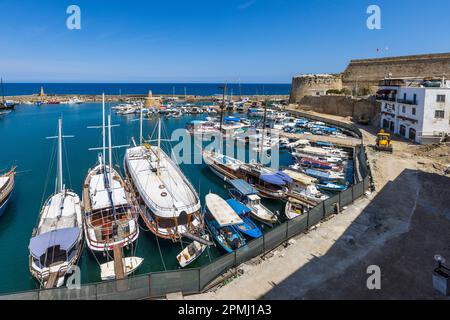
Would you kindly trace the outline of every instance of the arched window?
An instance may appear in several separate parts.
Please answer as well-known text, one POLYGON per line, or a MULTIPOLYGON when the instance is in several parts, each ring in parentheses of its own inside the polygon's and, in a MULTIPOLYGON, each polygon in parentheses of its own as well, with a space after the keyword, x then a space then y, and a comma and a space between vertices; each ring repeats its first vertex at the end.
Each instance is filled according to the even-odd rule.
POLYGON ((416 130, 412 128, 410 128, 409 133, 409 139, 414 140, 415 142, 416 136, 416 130))
POLYGON ((400 125, 400 129, 399 132, 401 136, 406 137, 406 127, 404 125, 400 125))

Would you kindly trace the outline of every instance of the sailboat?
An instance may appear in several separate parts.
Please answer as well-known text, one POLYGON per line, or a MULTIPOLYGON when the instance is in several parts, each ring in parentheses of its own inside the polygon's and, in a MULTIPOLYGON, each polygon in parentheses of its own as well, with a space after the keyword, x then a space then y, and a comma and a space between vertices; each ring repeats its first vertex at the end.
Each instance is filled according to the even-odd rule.
MULTIPOLYGON (((96 253, 114 251, 114 264, 108 263, 101 265, 102 279, 121 278, 134 271, 142 262, 141 258, 123 258, 123 248, 133 244, 139 236, 138 215, 139 208, 134 196, 119 173, 114 168, 112 161, 111 128, 111 114, 108 115, 108 165, 106 161, 105 103, 103 94, 103 122, 102 126, 103 144, 102 151, 99 155, 97 165, 89 170, 84 183, 83 190, 84 222, 84 226, 87 245, 92 252, 96 253)), ((97 147, 90 150, 99 150, 97 147)))
POLYGON ((63 181, 62 156, 62 119, 58 120, 58 173, 55 193, 48 198, 41 209, 37 226, 33 229, 32 237, 29 243, 29 268, 32 275, 46 288, 59 287, 63 285, 65 276, 72 266, 76 265, 82 251, 83 245, 83 228, 81 202, 79 196, 74 192, 66 189, 63 181))
POLYGON ((124 161, 125 171, 141 205, 141 216, 148 229, 160 238, 178 241, 184 236, 199 235, 203 229, 204 224, 201 212, 201 207, 199 197, 195 189, 180 169, 161 148, 161 116, 158 122, 158 132, 157 147, 145 142, 142 137, 142 115, 141 115, 140 138, 140 145, 126 150, 124 161))
POLYGON ((5 173, 0 175, 0 216, 2 216, 5 211, 11 197, 14 188, 15 182, 15 177, 16 173, 15 171, 15 167, 9 171, 5 173))

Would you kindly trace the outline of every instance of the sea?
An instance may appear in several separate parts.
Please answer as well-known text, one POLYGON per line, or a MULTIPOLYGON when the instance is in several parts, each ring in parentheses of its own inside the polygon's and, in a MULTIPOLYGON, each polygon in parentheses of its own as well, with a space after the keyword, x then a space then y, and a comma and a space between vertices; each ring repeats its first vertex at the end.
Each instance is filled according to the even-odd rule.
MULTIPOLYGON (((100 147, 102 143, 101 130, 88 128, 100 125, 102 120, 101 103, 87 103, 79 105, 18 105, 14 111, 0 118, 0 169, 7 169, 16 165, 18 171, 15 189, 7 210, 0 218, 0 293, 18 292, 38 288, 38 283, 31 277, 28 267, 28 244, 41 207, 45 200, 54 192, 56 175, 56 140, 46 139, 57 134, 58 117, 62 117, 64 135, 74 135, 64 140, 64 181, 67 187, 81 195, 83 181, 89 169, 96 164, 98 151, 89 151, 90 148, 100 147)), ((182 249, 182 244, 158 239, 150 232, 146 230, 141 220, 141 232, 135 248, 135 255, 144 258, 144 262, 136 274, 179 269, 176 256, 182 249)), ((210 192, 215 193, 227 199, 229 186, 213 174, 205 164, 192 165, 182 164, 181 169, 197 190, 203 205, 205 196, 210 192)), ((47 92, 60 93, 118 93, 118 89, 122 88, 122 94, 131 93, 142 93, 152 88, 157 93, 170 89, 172 85, 105 85, 104 87, 87 84, 72 85, 68 84, 46 84, 47 92)), ((122 116, 112 113, 112 122, 120 126, 113 128, 113 145, 128 145, 133 137, 138 139, 139 131, 139 122, 135 116, 122 116)), ((99 264, 90 251, 85 247, 79 263, 83 284, 101 281, 99 264)), ((183 128, 193 120, 202 120, 206 115, 186 115, 180 118, 163 119, 164 132, 169 133, 179 128, 183 128)), ((212 247, 190 266, 195 268, 209 263, 225 253, 220 249, 212 247)), ((7 89, 9 94, 24 94, 35 93, 40 86, 35 84, 9 84, 7 89)), ((114 149, 113 156, 115 166, 122 169, 124 149, 114 149)), ((154 132, 157 122, 156 118, 144 122, 144 133, 146 137, 154 132)), ((191 93, 196 92, 205 94, 218 93, 210 83, 203 92, 198 85, 191 85, 191 93)), ((263 200, 271 210, 282 211, 285 205, 281 201, 263 200)), ((287 93, 288 87, 277 85, 273 87, 265 86, 267 92, 278 93, 287 93)), ((289 165, 293 161, 289 153, 280 153, 280 165, 289 165)), ((264 86, 257 85, 245 87, 248 93, 264 86)), ((163 144, 166 151, 170 151, 171 145, 163 144)))
MULTIPOLYGON (((3 83, 4 96, 30 95, 39 93, 42 85, 46 94, 77 94, 98 95, 104 93, 108 95, 123 95, 146 94, 151 90, 153 94, 168 94, 181 95, 208 96, 223 93, 223 88, 224 84, 216 83, 106 83, 108 84, 100 83, 3 83)), ((247 84, 228 83, 227 88, 228 94, 241 95, 289 95, 291 86, 290 84, 247 84)))

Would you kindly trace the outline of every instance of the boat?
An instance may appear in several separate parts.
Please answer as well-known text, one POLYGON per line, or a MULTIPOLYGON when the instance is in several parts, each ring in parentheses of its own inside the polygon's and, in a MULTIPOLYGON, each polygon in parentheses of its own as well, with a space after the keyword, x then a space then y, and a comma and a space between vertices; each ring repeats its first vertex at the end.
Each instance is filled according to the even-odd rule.
POLYGON ((83 102, 83 101, 76 97, 72 97, 74 98, 70 98, 68 102, 68 104, 82 104, 83 102))
POLYGON ((63 286, 66 274, 72 267, 76 265, 83 249, 83 227, 81 201, 78 195, 72 191, 67 189, 63 181, 62 152, 62 120, 59 118, 58 127, 58 164, 56 188, 56 192, 49 197, 45 202, 40 212, 37 224, 33 231, 29 244, 29 266, 30 272, 40 283, 43 287, 48 288, 58 287, 63 286))
POLYGON ((309 169, 305 169, 305 173, 308 175, 318 179, 321 181, 333 182, 341 180, 345 180, 345 176, 344 174, 330 171, 324 171, 312 169, 307 168, 309 169))
POLYGON ((138 223, 139 207, 135 197, 126 183, 119 173, 115 170, 112 162, 111 127, 111 115, 108 115, 108 156, 109 164, 106 163, 106 144, 104 94, 103 97, 103 122, 102 126, 103 148, 94 148, 90 150, 103 150, 98 156, 98 162, 94 167, 89 170, 84 182, 83 189, 84 221, 84 228, 87 245, 93 253, 104 253, 114 250, 114 259, 123 259, 115 256, 123 252, 119 250, 132 244, 136 241, 139 235, 139 227, 138 223))
POLYGON ((318 184, 317 187, 322 190, 336 192, 340 192, 344 191, 348 189, 348 186, 343 185, 329 182, 328 183, 318 184))
MULTIPOLYGON (((126 277, 130 275, 136 271, 140 267, 144 260, 143 258, 135 257, 127 257, 122 259, 123 272, 126 277)), ((100 265, 101 273, 101 278, 103 281, 116 279, 116 275, 115 270, 114 261, 110 261, 100 265)))
POLYGON ((15 168, 14 166, 12 169, 5 173, 0 175, 0 216, 2 216, 6 210, 7 206, 9 202, 14 189, 15 183, 15 177, 16 173, 15 168))
POLYGON ((191 234, 198 235, 203 229, 203 222, 199 197, 195 189, 180 169, 165 152, 161 149, 161 118, 158 122, 158 137, 156 146, 143 142, 141 129, 140 145, 127 149, 125 154, 124 163, 125 172, 135 193, 141 204, 141 216, 149 230, 159 237, 165 239, 169 239, 175 242, 180 240, 184 234, 191 234))
POLYGON ((305 187, 300 187, 298 186, 292 189, 291 195, 295 198, 300 199, 304 199, 309 200, 316 204, 317 204, 326 200, 330 197, 329 196, 322 193, 318 190, 317 185, 313 184, 305 187))
POLYGON ((245 237, 244 239, 234 226, 244 223, 243 221, 229 205, 228 203, 216 194, 208 194, 205 199, 206 205, 205 222, 214 238, 226 252, 231 253, 240 248, 246 245, 245 237))
POLYGON ((220 178, 227 182, 231 180, 240 179, 244 180, 258 190, 258 193, 265 198, 278 199, 282 199, 290 183, 292 183, 292 179, 283 173, 274 171, 255 162, 253 163, 246 163, 237 159, 215 152, 207 150, 203 150, 203 157, 205 162, 212 171, 214 173, 220 178))
POLYGON ((238 224, 234 227, 242 234, 250 238, 259 238, 263 236, 262 232, 258 226, 248 217, 252 210, 240 202, 235 199, 230 199, 226 201, 239 216, 243 220, 243 224, 238 224))
POLYGON ((240 202, 246 205, 250 209, 250 213, 253 218, 271 227, 275 224, 278 220, 277 216, 263 205, 261 203, 261 198, 257 195, 258 191, 242 179, 235 180, 231 180, 230 183, 234 188, 229 190, 230 195, 235 199, 240 202))
POLYGON ((305 209, 302 203, 297 200, 298 199, 293 198, 289 198, 287 204, 286 202, 285 211, 285 215, 287 219, 291 220, 296 218, 300 216, 305 213, 305 209))
POLYGON ((4 91, 3 79, 0 79, 0 85, 1 89, 2 99, 0 102, 0 111, 8 110, 12 110, 15 108, 16 104, 16 103, 8 101, 5 100, 4 91))
MULTIPOLYGON (((197 241, 194 241, 191 243, 185 248, 183 250, 180 254, 177 255, 177 260, 179 264, 182 268, 186 267, 192 263, 198 258, 200 257, 202 253, 206 250, 207 246, 206 244, 203 244, 197 241)), ((205 240, 209 242, 209 235, 206 234, 201 237, 205 240)))
POLYGON ((332 165, 332 164, 312 158, 306 157, 299 159, 299 164, 304 167, 311 168, 315 168, 325 170, 332 170, 337 171, 341 168, 332 165))

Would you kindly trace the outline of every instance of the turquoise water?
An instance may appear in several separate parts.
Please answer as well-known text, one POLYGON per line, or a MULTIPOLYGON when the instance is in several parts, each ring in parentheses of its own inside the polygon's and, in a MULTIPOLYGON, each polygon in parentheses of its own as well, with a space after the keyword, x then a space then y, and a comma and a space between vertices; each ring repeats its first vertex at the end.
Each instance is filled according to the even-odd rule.
MULTIPOLYGON (((101 104, 84 104, 79 106, 59 105, 35 107, 18 105, 15 111, 0 119, 0 169, 5 169, 15 165, 19 166, 15 191, 6 212, 0 219, 0 293, 21 291, 38 288, 38 284, 30 275, 28 269, 28 243, 43 201, 53 192, 56 173, 56 161, 49 161, 56 151, 56 140, 46 140, 47 136, 55 136, 57 132, 57 118, 63 116, 63 131, 65 135, 74 135, 74 138, 65 139, 64 156, 64 175, 66 185, 81 195, 82 184, 88 169, 94 165, 97 159, 97 152, 88 151, 89 148, 102 146, 101 129, 87 129, 87 126, 101 125, 101 104)), ((158 242, 151 232, 141 231, 137 244, 137 255, 145 259, 137 274, 174 269, 179 268, 175 257, 181 250, 181 245, 159 239, 159 245, 162 252, 162 260, 159 253, 158 242)), ((228 197, 227 185, 213 174, 205 164, 200 165, 181 165, 181 169, 196 188, 203 203, 205 195, 210 192, 216 193, 225 198, 228 197)), ((121 126, 113 129, 114 145, 128 144, 133 136, 138 138, 139 130, 139 123, 134 116, 125 117, 112 114, 113 123, 121 126)), ((79 263, 82 273, 82 283, 100 281, 99 266, 89 250, 85 249, 79 263)), ((164 119, 165 130, 169 133, 178 128, 184 128, 187 123, 193 120, 193 116, 186 116, 178 119, 164 119)), ((198 267, 225 253, 218 249, 212 248, 190 267, 198 267)), ((114 153, 115 163, 122 167, 124 149, 116 149, 114 153)), ((152 133, 157 122, 154 120, 143 122, 146 135, 152 133)), ((265 204, 273 210, 282 210, 283 204, 278 201, 266 201, 265 204)), ((281 154, 281 164, 288 164, 291 160, 289 155, 281 154)), ((205 116, 197 116, 198 120, 205 116)))

